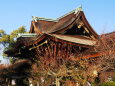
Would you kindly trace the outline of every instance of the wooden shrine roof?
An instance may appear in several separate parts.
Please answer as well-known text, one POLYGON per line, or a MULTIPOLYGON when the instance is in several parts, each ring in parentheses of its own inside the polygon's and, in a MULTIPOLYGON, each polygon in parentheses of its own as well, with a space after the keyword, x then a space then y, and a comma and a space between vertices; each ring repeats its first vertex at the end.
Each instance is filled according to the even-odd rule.
POLYGON ((79 36, 77 37, 73 37, 69 35, 65 35, 55 34, 51 34, 51 36, 53 36, 59 39, 70 42, 78 44, 87 45, 92 46, 96 44, 96 41, 95 40, 91 40, 84 38, 86 37, 83 38, 79 36))
POLYGON ((98 35, 97 34, 90 25, 87 20, 85 16, 83 11, 82 10, 78 8, 79 9, 76 9, 68 13, 61 17, 56 19, 56 20, 47 19, 43 18, 35 17, 31 23, 30 32, 31 33, 39 33, 37 34, 42 33, 47 33, 47 34, 51 33, 49 34, 54 33, 58 33, 63 30, 66 30, 68 26, 72 26, 70 25, 80 22, 79 20, 83 20, 82 21, 91 33, 97 38, 98 38, 98 35))
POLYGON ((93 40, 89 38, 81 36, 77 35, 79 36, 66 35, 56 34, 41 34, 43 35, 39 35, 35 37, 21 37, 17 40, 16 44, 18 45, 16 45, 18 48, 19 45, 28 46, 39 43, 41 41, 45 39, 47 40, 48 38, 51 39, 53 38, 63 40, 61 41, 66 41, 74 44, 78 44, 91 46, 95 45, 96 41, 97 40, 93 40))

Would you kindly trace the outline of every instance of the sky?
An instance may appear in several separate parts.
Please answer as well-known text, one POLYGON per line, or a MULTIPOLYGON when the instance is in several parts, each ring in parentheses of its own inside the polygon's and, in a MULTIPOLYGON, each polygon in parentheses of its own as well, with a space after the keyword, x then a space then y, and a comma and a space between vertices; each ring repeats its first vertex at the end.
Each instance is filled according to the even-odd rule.
POLYGON ((27 31, 29 31, 30 27, 31 19, 32 21, 32 16, 35 16, 49 18, 55 19, 75 9, 81 5, 82 5, 83 10, 86 17, 89 22, 94 29, 98 34, 106 33, 110 32, 115 31, 115 0, 1 0, 0 3, 0 29, 1 29, 5 30, 8 34, 12 31, 18 28, 23 25, 26 27, 27 31))

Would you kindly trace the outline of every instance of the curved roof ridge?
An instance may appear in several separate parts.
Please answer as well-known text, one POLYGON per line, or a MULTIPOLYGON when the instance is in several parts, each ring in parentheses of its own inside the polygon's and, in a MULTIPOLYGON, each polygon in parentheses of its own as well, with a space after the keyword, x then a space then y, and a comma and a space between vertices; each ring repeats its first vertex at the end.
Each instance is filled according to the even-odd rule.
POLYGON ((57 22, 61 19, 73 13, 76 14, 78 11, 82 11, 82 6, 80 6, 75 9, 67 13, 56 19, 46 18, 34 16, 32 16, 32 20, 36 22, 38 21, 36 20, 41 20, 50 21, 57 22))
POLYGON ((46 18, 34 16, 32 16, 32 20, 36 22, 38 21, 36 20, 42 20, 49 21, 58 22, 58 20, 56 19, 46 18))
POLYGON ((69 12, 58 18, 56 19, 59 20, 73 13, 75 14, 79 11, 82 11, 82 6, 80 6, 75 9, 69 12))

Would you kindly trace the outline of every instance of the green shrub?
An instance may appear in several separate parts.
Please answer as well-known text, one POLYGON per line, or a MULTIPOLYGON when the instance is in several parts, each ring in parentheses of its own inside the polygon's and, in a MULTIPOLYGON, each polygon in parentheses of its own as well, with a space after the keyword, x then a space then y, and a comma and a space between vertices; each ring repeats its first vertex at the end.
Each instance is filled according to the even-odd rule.
POLYGON ((102 83, 98 86, 115 86, 115 82, 103 82, 105 83, 102 83))

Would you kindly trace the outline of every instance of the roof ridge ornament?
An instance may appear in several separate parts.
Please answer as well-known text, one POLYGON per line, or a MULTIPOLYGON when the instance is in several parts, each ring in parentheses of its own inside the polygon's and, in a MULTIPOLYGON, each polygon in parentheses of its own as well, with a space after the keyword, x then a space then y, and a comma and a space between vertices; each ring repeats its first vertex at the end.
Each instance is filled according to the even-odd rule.
POLYGON ((32 16, 32 21, 38 22, 37 21, 37 17, 36 16, 32 16))
POLYGON ((81 5, 75 9, 75 14, 79 11, 84 11, 82 9, 82 5, 81 5))

